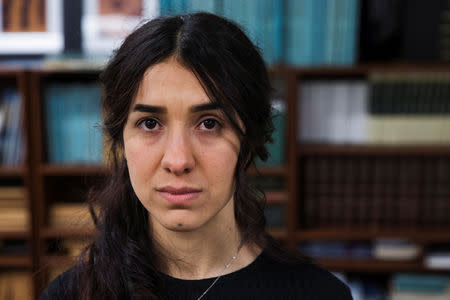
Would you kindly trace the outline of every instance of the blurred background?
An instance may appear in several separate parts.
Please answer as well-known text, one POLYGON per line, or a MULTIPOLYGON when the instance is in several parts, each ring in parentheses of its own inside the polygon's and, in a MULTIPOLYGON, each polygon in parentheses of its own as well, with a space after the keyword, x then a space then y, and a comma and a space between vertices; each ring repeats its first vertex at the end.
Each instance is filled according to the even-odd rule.
POLYGON ((268 162, 257 162, 259 172, 248 170, 254 185, 265 192, 267 200, 266 214, 268 231, 286 247, 301 250, 350 285, 355 300, 450 299, 450 0, 132 0, 1 0, 0 5, 0 299, 36 299, 49 281, 73 264, 74 258, 89 241, 94 232, 85 201, 88 190, 103 179, 107 171, 107 156, 101 132, 100 89, 98 76, 108 59, 126 35, 146 20, 160 16, 202 11, 218 14, 237 22, 259 48, 268 67, 273 87, 272 104, 276 128, 268 162))

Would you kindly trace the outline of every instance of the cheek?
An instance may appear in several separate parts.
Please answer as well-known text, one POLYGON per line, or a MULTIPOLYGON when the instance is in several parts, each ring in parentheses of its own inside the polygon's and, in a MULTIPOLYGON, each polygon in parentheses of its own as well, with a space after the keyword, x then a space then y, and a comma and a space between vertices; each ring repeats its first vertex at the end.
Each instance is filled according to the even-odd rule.
POLYGON ((144 143, 142 139, 132 137, 125 141, 125 155, 129 172, 133 185, 139 184, 140 181, 148 181, 151 177, 151 172, 154 172, 156 160, 155 147, 150 147, 144 143))
POLYGON ((234 178, 234 174, 237 161, 237 154, 232 150, 226 147, 222 147, 213 152, 203 153, 202 155, 204 159, 204 164, 208 174, 207 175, 212 184, 224 187, 225 188, 229 188, 234 178))

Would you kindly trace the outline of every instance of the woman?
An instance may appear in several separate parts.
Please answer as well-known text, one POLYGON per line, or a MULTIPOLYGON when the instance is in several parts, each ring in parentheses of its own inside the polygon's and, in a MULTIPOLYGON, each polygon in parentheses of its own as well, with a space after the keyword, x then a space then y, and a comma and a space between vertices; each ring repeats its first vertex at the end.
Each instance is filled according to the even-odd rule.
POLYGON ((40 299, 351 299, 348 288, 329 273, 300 257, 289 256, 280 250, 264 230, 264 195, 251 188, 245 172, 257 156, 264 160, 269 156, 264 144, 270 141, 273 128, 270 113, 269 95, 271 90, 266 68, 260 55, 247 37, 235 24, 211 14, 195 14, 154 19, 133 32, 114 55, 101 77, 104 89, 103 103, 105 132, 111 143, 112 175, 104 189, 91 197, 101 208, 100 216, 93 216, 99 233, 77 265, 54 280, 40 299))

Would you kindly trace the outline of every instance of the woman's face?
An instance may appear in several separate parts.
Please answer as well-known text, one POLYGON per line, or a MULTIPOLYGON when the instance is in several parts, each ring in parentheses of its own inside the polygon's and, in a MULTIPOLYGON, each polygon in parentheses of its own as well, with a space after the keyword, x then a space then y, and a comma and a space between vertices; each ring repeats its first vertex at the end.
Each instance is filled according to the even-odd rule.
POLYGON ((181 231, 193 231, 213 222, 222 222, 234 217, 233 199, 234 185, 234 174, 240 146, 239 138, 221 111, 211 102, 194 74, 171 58, 149 68, 143 78, 135 100, 131 107, 123 134, 126 159, 133 188, 140 201, 149 212, 152 227, 181 231))

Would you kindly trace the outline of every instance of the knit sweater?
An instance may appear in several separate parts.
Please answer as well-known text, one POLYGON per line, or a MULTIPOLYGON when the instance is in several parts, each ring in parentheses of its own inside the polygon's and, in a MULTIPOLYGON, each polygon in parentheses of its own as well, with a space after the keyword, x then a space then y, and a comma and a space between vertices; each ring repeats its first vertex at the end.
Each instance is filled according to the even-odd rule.
MULTIPOLYGON (((260 300, 269 299, 338 300, 352 300, 351 294, 347 286, 329 272, 314 264, 306 263, 293 264, 276 261, 263 251, 251 264, 237 271, 222 276, 205 295, 201 300, 214 299, 256 299, 260 300)), ((195 300, 212 284, 215 278, 195 280, 185 280, 175 278, 162 274, 169 294, 167 299, 178 299, 195 300)), ((74 282, 76 277, 73 267, 59 276, 50 284, 41 296, 39 300, 59 299, 57 300, 76 299, 76 290, 74 282)))

